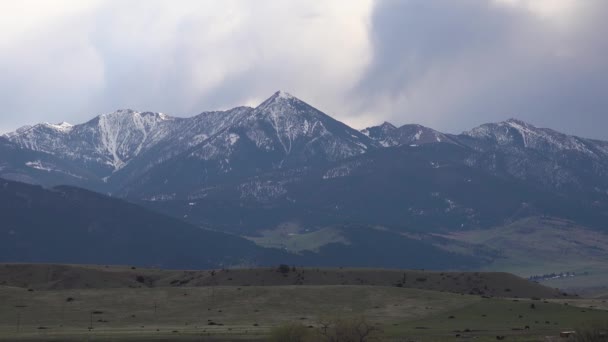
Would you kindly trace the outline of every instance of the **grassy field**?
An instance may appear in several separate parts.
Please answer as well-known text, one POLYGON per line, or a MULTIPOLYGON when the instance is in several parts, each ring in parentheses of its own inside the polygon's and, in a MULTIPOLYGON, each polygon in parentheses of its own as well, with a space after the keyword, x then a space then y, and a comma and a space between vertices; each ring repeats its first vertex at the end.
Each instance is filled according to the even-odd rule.
POLYGON ((608 320, 608 312, 597 309, 585 309, 561 303, 528 300, 486 299, 481 301, 439 314, 412 321, 406 321, 403 325, 387 329, 387 336, 399 336, 403 334, 416 337, 422 340, 437 341, 453 341, 456 337, 465 338, 476 338, 481 341, 488 340, 496 340, 496 336, 508 336, 509 340, 536 341, 542 340, 546 336, 555 336, 561 331, 574 329, 588 322, 608 320))
POLYGON ((319 248, 331 243, 337 243, 348 244, 349 242, 342 234, 339 229, 332 227, 325 228, 313 231, 302 231, 296 226, 285 225, 273 230, 267 230, 260 232, 259 236, 245 237, 261 246, 271 248, 281 248, 296 253, 304 251, 318 251, 319 248))
POLYGON ((90 266, 34 265, 0 265, 0 313, 0 341, 256 341, 265 340, 272 328, 294 322, 314 330, 322 319, 329 317, 347 317, 363 316, 380 329, 382 341, 452 341, 464 338, 474 338, 478 341, 496 340, 496 336, 507 336, 511 341, 537 341, 589 321, 608 320, 606 300, 565 297, 558 292, 504 273, 443 273, 439 272, 339 269, 304 269, 304 279, 311 284, 293 285, 293 281, 302 279, 302 273, 291 270, 286 274, 270 269, 199 271, 180 271, 90 266), (503 295, 493 297, 460 293, 463 288, 472 284, 503 295), (419 288, 396 287, 393 283, 405 274, 419 288), (513 286, 513 292, 501 293, 505 286, 513 286), (530 299, 535 294, 544 295, 546 299, 530 299), (507 298, 514 293, 522 298, 507 298), (344 281, 357 284, 341 285, 344 281), (424 277, 426 281, 415 281, 424 277))
POLYGON ((47 291, 29 292, 23 289, 5 288, 0 291, 0 301, 2 305, 0 312, 0 335, 6 340, 39 338, 46 339, 51 337, 81 339, 85 337, 110 338, 141 338, 164 337, 179 338, 199 337, 263 339, 271 327, 287 322, 299 322, 305 325, 314 325, 323 316, 343 316, 363 314, 375 322, 395 322, 428 316, 447 310, 452 310, 480 301, 478 297, 449 294, 419 290, 363 286, 290 286, 268 287, 221 287, 177 288, 103 289, 47 291))
POLYGON ((219 286, 213 287, 179 288, 98 289, 31 291, 19 288, 0 287, 0 341, 29 340, 137 340, 264 340, 271 328, 289 322, 297 322, 306 326, 316 326, 322 317, 347 317, 361 314, 382 329, 384 340, 399 340, 406 337, 424 341, 453 340, 459 335, 491 340, 497 335, 505 335, 524 340, 532 340, 541 336, 558 334, 560 330, 570 329, 586 321, 608 318, 608 312, 595 309, 585 309, 557 302, 487 298, 423 290, 373 286, 308 286, 244 287, 219 286))

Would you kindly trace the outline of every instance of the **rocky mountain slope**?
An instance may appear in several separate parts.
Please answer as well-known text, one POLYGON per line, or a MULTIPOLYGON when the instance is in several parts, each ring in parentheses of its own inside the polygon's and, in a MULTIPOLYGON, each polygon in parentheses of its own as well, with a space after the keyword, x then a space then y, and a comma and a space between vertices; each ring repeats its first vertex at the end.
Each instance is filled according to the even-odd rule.
POLYGON ((189 118, 176 118, 164 114, 126 110, 99 116, 82 125, 44 124, 19 129, 0 140, 0 153, 4 156, 0 171, 2 177, 47 185, 72 184, 136 201, 194 223, 236 231, 256 230, 299 221, 308 229, 346 222, 391 226, 407 230, 430 229, 434 230, 478 228, 501 224, 529 215, 560 215, 596 227, 605 218, 608 199, 608 142, 571 136, 511 119, 504 122, 485 124, 459 135, 446 134, 418 125, 393 126, 390 122, 358 132, 287 93, 277 92, 255 108, 239 107, 226 111, 208 112, 189 118))
POLYGON ((69 184, 85 186, 92 184, 86 181, 90 177, 95 176, 77 164, 48 153, 25 149, 3 137, 0 137, 0 173, 3 178, 24 182, 36 184, 69 184))
MULTIPOLYGON (((68 161, 75 162, 91 170, 98 179, 106 181, 135 161, 146 160, 148 164, 155 165, 199 143, 238 120, 252 108, 239 107, 228 111, 206 112, 191 118, 175 118, 161 113, 141 112, 130 110, 119 110, 115 112, 98 116, 86 123, 75 126, 65 123, 55 125, 46 123, 21 128, 4 136, 9 140, 21 148, 46 153, 68 161)), ((94 176, 90 180, 97 180, 94 176)), ((147 165, 139 165, 140 168, 147 165)))
POLYGON ((363 130, 363 132, 384 146, 394 146, 417 145, 440 142, 452 143, 469 148, 470 152, 465 161, 467 165, 485 170, 494 174, 513 177, 522 180, 533 182, 547 190, 594 193, 601 196, 608 193, 608 142, 567 135, 550 129, 540 128, 516 119, 510 119, 503 122, 485 124, 458 135, 445 134, 417 125, 405 125, 398 128, 388 123, 363 130))
POLYGON ((168 199, 204 196, 207 190, 219 184, 237 179, 245 179, 268 171, 315 167, 327 163, 363 154, 372 149, 378 148, 377 144, 366 136, 284 92, 277 92, 234 124, 220 131, 203 142, 157 167, 136 182, 122 189, 122 194, 139 197, 168 199))
POLYGON ((496 174, 506 174, 524 180, 531 181, 551 190, 585 193, 591 196, 602 197, 608 193, 608 142, 570 136, 550 129, 538 128, 519 120, 511 119, 504 122, 492 124, 486 124, 464 133, 459 137, 459 141, 478 152, 468 159, 467 163, 473 166, 485 169, 496 174))

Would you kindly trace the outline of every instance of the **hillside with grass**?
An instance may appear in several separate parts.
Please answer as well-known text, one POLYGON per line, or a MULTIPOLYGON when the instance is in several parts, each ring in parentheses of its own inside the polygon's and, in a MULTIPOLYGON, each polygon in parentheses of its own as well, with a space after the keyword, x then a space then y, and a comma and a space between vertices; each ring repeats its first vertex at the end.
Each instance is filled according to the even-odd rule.
POLYGON ((260 248, 250 241, 233 235, 202 229, 179 220, 159 214, 122 200, 78 188, 62 186, 50 189, 32 185, 0 179, 0 206, 2 210, 2 223, 0 227, 0 261, 5 262, 119 264, 144 265, 171 268, 208 268, 256 263, 269 265, 276 260, 290 260, 291 255, 277 249, 260 248))
POLYGON ((507 273, 495 272, 441 272, 437 271, 339 268, 303 268, 285 265, 272 268, 254 268, 199 270, 175 270, 147 269, 124 266, 53 265, 37 264, 0 264, 0 285, 38 290, 58 290, 119 288, 123 287, 134 288, 188 287, 238 286, 242 287, 255 286, 376 286, 418 289, 493 297, 546 298, 572 298, 568 294, 507 273))

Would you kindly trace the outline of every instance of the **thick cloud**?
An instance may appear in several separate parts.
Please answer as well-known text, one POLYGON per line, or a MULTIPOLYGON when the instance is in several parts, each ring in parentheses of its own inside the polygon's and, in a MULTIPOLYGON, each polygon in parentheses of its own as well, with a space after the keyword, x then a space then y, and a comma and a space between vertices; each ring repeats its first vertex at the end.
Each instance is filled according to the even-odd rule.
POLYGON ((367 25, 372 6, 371 0, 342 0, 332 1, 284 0, 160 1, 121 1, 83 2, 79 0, 62 0, 51 7, 44 1, 4 2, 0 4, 0 104, 0 130, 13 129, 20 125, 42 121, 58 121, 81 122, 97 114, 123 108, 160 111, 177 115, 191 115, 207 110, 226 108, 245 104, 256 105, 279 89, 288 91, 330 112, 339 114, 345 88, 355 82, 369 61, 370 52, 367 25))
POLYGON ((331 0, 230 0, 134 1, 26 0, 0 3, 0 132, 40 121, 79 123, 93 116, 120 108, 158 111, 185 116, 208 110, 258 103, 278 89, 286 90, 357 128, 388 120, 398 124, 416 122, 449 132, 459 132, 479 124, 514 117, 575 134, 607 139, 608 109, 608 63, 604 61, 608 51, 608 24, 601 15, 608 12, 608 0, 456 0, 331 0))
POLYGON ((608 53, 608 22, 601 15, 608 12, 608 2, 601 0, 571 1, 567 0, 510 0, 494 1, 462 0, 458 1, 394 0, 378 1, 373 13, 371 38, 373 51, 373 61, 353 93, 359 94, 359 113, 382 113, 396 123, 419 122, 447 131, 465 130, 479 123, 517 117, 536 124, 591 137, 608 138, 605 128, 608 124, 608 64, 604 58, 608 53))

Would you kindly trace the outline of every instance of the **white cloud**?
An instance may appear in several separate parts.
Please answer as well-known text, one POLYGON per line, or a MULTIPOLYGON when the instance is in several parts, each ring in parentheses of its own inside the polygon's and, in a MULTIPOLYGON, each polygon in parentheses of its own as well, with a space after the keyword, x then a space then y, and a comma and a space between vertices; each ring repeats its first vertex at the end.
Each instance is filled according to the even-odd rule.
POLYGON ((374 0, 182 0, 178 2, 166 0, 86 0, 26 0, 0 2, 0 127, 6 130, 41 121, 79 123, 97 114, 125 107, 183 115, 242 105, 256 105, 279 88, 358 128, 389 120, 397 124, 417 122, 448 131, 458 131, 482 122, 498 120, 511 116, 584 135, 601 136, 605 104, 600 89, 605 89, 608 74, 605 56, 608 51, 603 0, 496 0, 490 1, 374 0))
POLYGON ((557 19, 562 19, 572 14, 576 7, 577 0, 494 0, 498 4, 522 8, 542 17, 557 19))
POLYGON ((12 127, 37 121, 81 121, 95 114, 125 107, 187 115, 206 110, 258 103, 277 89, 287 90, 331 112, 339 109, 348 84, 354 83, 371 58, 368 29, 373 0, 295 1, 270 0, 180 1, 114 1, 94 2, 62 0, 57 2, 30 1, 21 5, 3 5, 0 17, 4 34, 0 39, 4 51, 0 59, 0 70, 10 70, 9 76, 0 81, 0 98, 6 111, 0 118, 3 125, 12 127))

